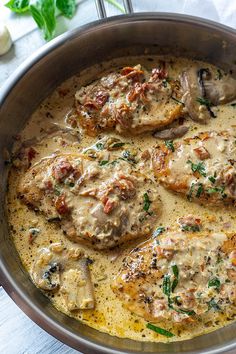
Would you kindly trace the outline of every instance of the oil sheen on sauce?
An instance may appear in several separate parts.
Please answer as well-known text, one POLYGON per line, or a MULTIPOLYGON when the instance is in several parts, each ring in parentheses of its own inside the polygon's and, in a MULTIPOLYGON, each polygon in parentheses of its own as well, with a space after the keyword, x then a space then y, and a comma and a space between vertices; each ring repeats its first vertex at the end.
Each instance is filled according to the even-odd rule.
MULTIPOLYGON (((97 251, 87 246, 79 245, 93 261, 90 266, 95 292, 96 305, 94 310, 86 310, 68 311, 63 298, 58 292, 53 295, 46 293, 50 300, 57 309, 100 331, 108 333, 114 336, 129 338, 134 340, 163 342, 173 340, 184 340, 208 332, 229 323, 229 319, 222 316, 221 320, 198 324, 189 331, 187 327, 179 327, 178 336, 168 339, 146 328, 147 321, 133 314, 124 308, 110 287, 112 280, 117 273, 124 257, 136 244, 132 243, 110 251, 97 251)), ((165 59, 169 68, 169 75, 177 77, 182 70, 195 64, 196 62, 178 58, 142 57, 129 57, 101 64, 87 70, 80 74, 69 79, 53 92, 38 108, 33 114, 21 134, 22 141, 39 136, 43 130, 56 125, 65 127, 65 118, 73 106, 74 94, 81 86, 89 83, 115 68, 130 65, 142 64, 147 68, 153 68, 160 59, 165 59)), ((43 216, 30 210, 17 199, 16 194, 17 187, 20 176, 19 171, 13 168, 10 173, 9 182, 8 209, 13 241, 21 259, 23 265, 30 274, 38 250, 53 243, 62 241, 64 245, 69 246, 75 245, 67 239, 62 232, 55 224, 46 222, 43 216), (29 243, 28 230, 33 227, 41 230, 32 244, 29 243)), ((199 216, 209 229, 217 231, 223 231, 226 224, 229 231, 236 228, 235 213, 231 208, 210 208, 190 202, 180 196, 168 192, 162 186, 157 185, 157 189, 161 197, 162 203, 162 214, 156 221, 156 226, 167 226, 176 222, 177 218, 190 214, 199 216)), ((118 135, 113 133, 101 134, 95 138, 81 135, 78 140, 64 143, 64 137, 59 133, 49 138, 45 136, 37 145, 37 154, 34 159, 34 163, 47 156, 57 151, 74 152, 92 145, 100 138, 106 135, 118 135)), ((211 119, 207 125, 203 125, 190 121, 190 128, 186 137, 192 136, 201 131, 212 130, 221 130, 228 129, 235 124, 235 107, 227 104, 217 107, 217 119, 211 119)), ((151 133, 134 136, 119 137, 123 141, 128 141, 141 151, 151 148, 157 144, 157 139, 153 137, 151 133)), ((208 64, 201 64, 204 66, 212 67, 208 64)), ((138 240, 137 244, 143 240, 138 240)), ((182 166, 174 166, 178 168, 182 166)))

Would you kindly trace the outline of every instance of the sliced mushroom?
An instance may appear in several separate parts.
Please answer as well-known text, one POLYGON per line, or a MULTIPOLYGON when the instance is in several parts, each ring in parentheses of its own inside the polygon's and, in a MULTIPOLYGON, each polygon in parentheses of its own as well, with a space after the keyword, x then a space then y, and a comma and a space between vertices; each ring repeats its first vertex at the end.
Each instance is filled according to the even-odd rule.
POLYGON ((183 72, 180 77, 181 87, 182 85, 183 94, 182 101, 183 101, 188 112, 192 119, 198 121, 202 122, 206 122, 210 117, 215 117, 214 113, 211 109, 211 106, 214 106, 230 102, 236 98, 236 80, 229 76, 230 75, 225 75, 220 78, 214 78, 212 72, 207 68, 200 68, 195 67, 183 72))
POLYGON ((153 136, 157 138, 166 140, 169 139, 173 140, 174 139, 179 138, 183 136, 188 132, 189 128, 190 127, 184 126, 181 126, 177 127, 163 130, 161 131, 155 132, 153 136))
POLYGON ((194 67, 186 71, 183 72, 180 77, 180 82, 182 87, 183 93, 182 101, 190 116, 194 121, 198 121, 202 123, 206 123, 210 119, 211 115, 206 105, 201 104, 198 99, 203 98, 201 85, 199 83, 198 74, 198 70, 194 67))
POLYGON ((32 276, 35 283, 38 287, 46 291, 61 291, 65 296, 67 306, 70 311, 78 309, 90 309, 94 307, 95 302, 92 282, 91 279, 87 259, 79 248, 66 249, 60 243, 55 243, 46 248, 41 249, 32 270, 32 276))
POLYGON ((94 293, 87 261, 88 260, 84 258, 79 261, 79 269, 70 269, 64 272, 62 276, 62 282, 63 286, 62 286, 61 290, 66 296, 66 300, 67 306, 70 311, 80 309, 90 309, 94 308, 95 301, 94 300, 94 293))

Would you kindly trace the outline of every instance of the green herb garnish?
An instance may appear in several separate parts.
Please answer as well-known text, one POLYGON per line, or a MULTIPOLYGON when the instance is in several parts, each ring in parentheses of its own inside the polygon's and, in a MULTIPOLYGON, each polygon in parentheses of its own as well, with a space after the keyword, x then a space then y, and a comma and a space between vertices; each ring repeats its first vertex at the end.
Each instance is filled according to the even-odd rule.
POLYGON ((214 299, 213 297, 208 303, 208 311, 211 309, 213 309, 217 311, 221 310, 220 309, 219 305, 218 305, 214 299))
POLYGON ((199 105, 203 105, 206 106, 206 107, 212 118, 216 118, 216 115, 215 114, 211 109, 212 104, 211 103, 208 99, 200 97, 199 97, 195 100, 201 104, 199 105))
POLYGON ((174 144, 173 146, 173 141, 171 140, 166 140, 165 143, 166 147, 173 152, 175 151, 174 144))
POLYGON ((216 180, 215 176, 209 176, 208 178, 210 181, 211 182, 214 184, 216 180))
POLYGON ((165 227, 159 227, 154 231, 152 236, 154 237, 158 237, 159 235, 165 231, 165 227))
POLYGON ((236 103, 233 103, 229 105, 233 106, 231 107, 236 107, 236 103))
POLYGON ((217 79, 220 80, 221 80, 223 76, 221 70, 219 69, 217 69, 217 74, 218 72, 217 79))
POLYGON ((164 276, 163 280, 162 289, 164 294, 169 298, 170 296, 171 290, 171 286, 170 275, 168 274, 164 276))
POLYGON ((56 196, 60 196, 61 192, 61 190, 59 186, 57 185, 55 185, 54 188, 54 193, 56 196))
POLYGON ((206 172, 205 167, 203 163, 204 162, 200 162, 196 164, 194 163, 190 160, 188 160, 187 163, 191 165, 191 168, 193 172, 199 172, 199 174, 200 174, 205 177, 206 177, 206 172))
POLYGON ((202 105, 206 105, 204 106, 210 107, 211 106, 211 102, 207 99, 205 98, 199 97, 195 100, 198 100, 196 101, 202 105))
POLYGON ((107 160, 103 160, 99 162, 99 166, 103 166, 109 163, 109 161, 107 160))
POLYGON ((210 279, 208 283, 208 288, 211 287, 215 287, 213 288, 219 289, 221 285, 221 284, 220 280, 216 277, 215 277, 211 279, 210 279))
POLYGON ((184 103, 181 101, 172 96, 171 97, 172 99, 178 103, 184 106, 184 103))
POLYGON ((178 266, 176 265, 172 265, 172 270, 175 278, 174 279, 172 285, 172 291, 173 293, 178 283, 179 271, 178 266))
POLYGON ((147 328, 156 332, 157 333, 170 338, 176 335, 174 335, 174 334, 162 328, 156 326, 150 323, 149 322, 146 326, 147 328))
POLYGON ((104 144, 102 143, 98 143, 94 146, 96 146, 97 150, 103 150, 104 148, 104 144))
POLYGON ((196 193, 196 196, 198 199, 203 192, 203 187, 202 183, 199 183, 199 186, 196 193))
MULTIPOLYGON (((55 34, 56 24, 56 11, 59 10, 62 15, 70 19, 74 16, 76 9, 76 0, 39 0, 35 1, 25 0, 10 0, 4 5, 14 12, 22 14, 28 12, 33 18, 39 28, 39 29, 43 31, 44 38, 47 40, 51 40, 55 34)), ((124 8, 115 0, 105 0, 114 6, 124 13, 124 8)))
POLYGON ((200 230, 200 226, 198 225, 182 225, 181 228, 182 231, 199 232, 200 230))
POLYGON ((109 147, 113 149, 115 148, 119 148, 125 145, 125 143, 121 142, 116 142, 118 143, 114 143, 109 147))
POLYGON ((151 202, 147 193, 144 193, 143 198, 144 196, 144 203, 143 208, 147 213, 150 207, 151 203, 151 202))

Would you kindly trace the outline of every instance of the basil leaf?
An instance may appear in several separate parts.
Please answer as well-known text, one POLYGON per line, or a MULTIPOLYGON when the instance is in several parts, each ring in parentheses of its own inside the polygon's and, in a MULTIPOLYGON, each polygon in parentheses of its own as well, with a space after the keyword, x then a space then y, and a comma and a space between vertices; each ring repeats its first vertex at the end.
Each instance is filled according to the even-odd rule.
POLYGON ((172 270, 175 277, 173 281, 171 289, 173 293, 178 283, 179 271, 178 266, 176 265, 172 265, 172 270))
POLYGON ((40 0, 35 3, 35 5, 30 5, 30 9, 32 16, 40 29, 43 30, 45 40, 49 40, 53 37, 55 30, 56 24, 55 9, 54 0, 40 0))
POLYGON ((144 193, 143 198, 144 196, 144 204, 143 209, 147 212, 149 210, 151 203, 151 202, 147 193, 144 193))
POLYGON ((204 162, 197 163, 199 164, 194 164, 192 161, 188 160, 187 163, 191 165, 191 168, 193 172, 199 172, 199 174, 200 174, 205 177, 206 177, 206 173, 204 164, 202 163, 204 162))
POLYGON ((109 161, 107 160, 103 160, 99 162, 99 166, 103 166, 107 164, 108 164, 109 161))
POLYGON ((173 146, 173 141, 171 140, 166 140, 165 143, 166 147, 173 152, 175 151, 174 144, 173 146))
POLYGON ((170 338, 176 335, 174 335, 174 334, 160 327, 158 327, 150 323, 149 323, 145 326, 149 329, 154 331, 159 334, 163 335, 170 338))
POLYGON ((219 306, 214 299, 213 297, 208 303, 208 311, 212 309, 218 311, 220 310, 220 307, 219 306))
POLYGON ((214 184, 216 180, 217 179, 213 176, 209 176, 208 178, 210 181, 211 182, 214 184))
POLYGON ((159 227, 154 231, 152 236, 154 237, 158 237, 159 235, 165 231, 165 227, 159 227))
POLYGON ((57 8, 61 11, 64 16, 70 19, 74 16, 76 8, 76 1, 74 0, 56 0, 56 4, 57 8))
POLYGON ((163 279, 163 283, 162 288, 163 292, 166 296, 170 297, 171 290, 171 286, 170 275, 165 275, 163 279))
POLYGON ((121 147, 125 145, 125 143, 121 142, 116 142, 118 143, 114 143, 109 147, 112 148, 117 148, 121 147))
POLYGON ((212 106, 211 105, 211 103, 208 99, 200 97, 197 97, 196 101, 202 105, 204 105, 208 107, 212 106))
POLYGON ((216 277, 215 277, 211 279, 210 279, 208 283, 208 288, 211 287, 215 287, 213 288, 219 289, 221 285, 221 284, 220 280, 216 277))
POLYGON ((42 16, 44 19, 44 36, 46 40, 48 40, 52 39, 53 36, 55 31, 56 26, 55 9, 54 0, 41 0, 41 10, 42 16))
POLYGON ((43 29, 44 25, 44 20, 42 16, 40 11, 38 10, 36 6, 32 5, 30 5, 30 11, 32 16, 36 23, 39 28, 39 29, 43 29))
POLYGON ((181 225, 181 230, 183 231, 187 231, 196 232, 200 231, 200 226, 198 225, 183 225, 182 227, 181 225))
POLYGON ((29 10, 29 0, 10 0, 9 2, 4 5, 7 7, 12 11, 18 13, 23 13, 29 10))
POLYGON ((103 150, 104 148, 104 144, 102 143, 97 143, 96 146, 97 150, 103 150))
POLYGON ((199 183, 199 186, 196 193, 196 196, 198 199, 203 192, 203 187, 202 183, 199 183))

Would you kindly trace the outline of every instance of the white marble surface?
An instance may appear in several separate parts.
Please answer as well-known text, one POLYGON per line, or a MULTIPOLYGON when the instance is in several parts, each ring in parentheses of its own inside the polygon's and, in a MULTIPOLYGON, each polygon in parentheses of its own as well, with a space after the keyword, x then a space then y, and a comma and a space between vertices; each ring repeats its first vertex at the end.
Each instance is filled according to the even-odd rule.
MULTIPOLYGON (((78 352, 63 344, 41 329, 28 318, 14 303, 0 286, 0 354, 48 354, 53 353, 73 354, 78 352)), ((44 40, 32 21, 26 16, 17 16, 9 12, 3 5, 4 1, 0 0, 0 23, 5 22, 9 28, 14 41, 14 45, 8 54, 0 57, 0 87, 7 78, 27 57, 44 44, 44 40)), ((159 11, 183 13, 211 19, 236 28, 236 0, 187 0, 133 0, 133 3, 135 12, 142 11, 159 11)), ((71 29, 97 19, 96 9, 93 0, 80 0, 76 15, 71 22, 63 18, 59 18, 59 25, 57 29, 57 35, 63 32, 67 29, 71 29)), ((120 12, 106 3, 106 7, 109 15, 117 14, 120 12)), ((226 354, 236 354, 235 350, 226 354)))

